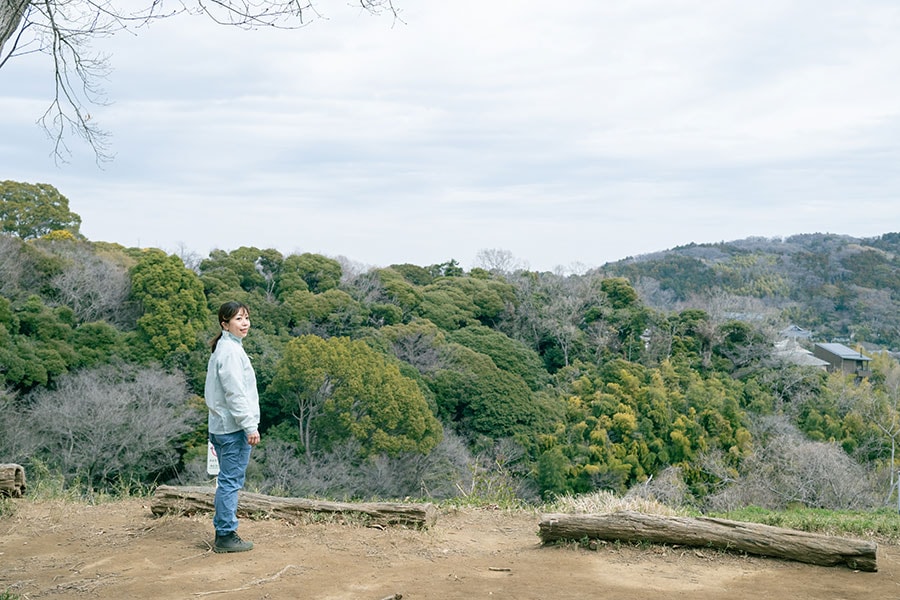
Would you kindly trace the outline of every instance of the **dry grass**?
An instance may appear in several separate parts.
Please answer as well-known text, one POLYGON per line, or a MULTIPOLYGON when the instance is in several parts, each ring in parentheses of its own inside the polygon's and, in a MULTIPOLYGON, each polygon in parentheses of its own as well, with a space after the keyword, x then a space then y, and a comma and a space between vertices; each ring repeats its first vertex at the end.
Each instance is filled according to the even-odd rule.
POLYGON ((621 497, 607 491, 599 491, 589 494, 574 496, 570 495, 561 496, 547 506, 549 512, 605 514, 621 511, 630 511, 667 516, 674 516, 681 513, 653 499, 633 496, 621 497))

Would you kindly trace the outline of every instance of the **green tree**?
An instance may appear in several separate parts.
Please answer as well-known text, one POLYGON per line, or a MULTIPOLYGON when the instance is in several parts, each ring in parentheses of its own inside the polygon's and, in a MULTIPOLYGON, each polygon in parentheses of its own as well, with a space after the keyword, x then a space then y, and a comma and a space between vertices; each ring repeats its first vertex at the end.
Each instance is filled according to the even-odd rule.
POLYGON ((639 299, 638 294, 630 284, 627 279, 611 277, 601 280, 600 285, 600 289, 605 293, 610 305, 614 309, 622 309, 631 307, 638 303, 639 299))
POLYGON ((146 343, 152 357, 161 360, 169 359, 175 353, 186 354, 202 345, 201 333, 209 331, 212 322, 203 291, 203 286, 196 274, 186 268, 176 255, 167 255, 159 249, 151 249, 146 251, 131 271, 132 297, 143 309, 143 315, 136 320, 141 341, 146 343))
POLYGON ((241 278, 234 268, 228 252, 217 249, 210 252, 209 257, 199 262, 198 269, 206 295, 210 298, 216 298, 230 294, 237 290, 244 290, 241 286, 241 278))
POLYGON ((739 404, 743 385, 722 374, 704 376, 684 366, 676 366, 667 361, 654 370, 618 358, 596 369, 582 363, 574 366, 582 374, 571 383, 564 416, 546 447, 558 447, 570 462, 567 487, 578 494, 606 488, 620 492, 671 465, 687 470, 686 482, 695 493, 706 493, 708 482, 694 465, 700 456, 711 449, 720 452, 731 467, 749 452, 750 436, 744 424, 745 415, 739 404))
POLYGON ((402 264, 393 264, 388 267, 402 275, 405 280, 414 285, 419 286, 424 286, 430 284, 434 281, 434 277, 430 271, 423 267, 407 263, 402 264))
POLYGON ((449 261, 429 266, 427 269, 433 278, 444 277, 460 277, 464 275, 464 271, 456 260, 451 258, 449 261))
POLYGON ((513 287, 504 281, 479 279, 468 277, 457 276, 441 278, 422 289, 422 301, 417 310, 418 315, 429 319, 443 329, 452 330, 479 323, 489 325, 496 323, 509 303, 513 303, 515 299, 513 287))
POLYGON ((499 368, 519 375, 529 386, 533 390, 538 390, 549 383, 549 375, 545 369, 540 357, 536 352, 521 341, 515 340, 500 332, 482 325, 473 325, 458 330, 449 332, 447 336, 449 340, 463 345, 478 352, 488 355, 499 368))
POLYGON ((365 312, 357 301, 344 291, 337 289, 330 289, 320 294, 314 294, 308 291, 299 290, 294 292, 285 300, 284 305, 289 311, 292 321, 299 330, 319 332, 330 336, 349 335, 358 329, 365 320, 365 312))
MULTIPOLYGON (((596 362, 602 362, 613 356, 621 356, 636 363, 645 352, 643 336, 651 319, 649 311, 640 303, 637 293, 624 278, 604 278, 599 283, 600 292, 596 298, 589 297, 584 303, 585 308, 580 329, 585 331, 593 348, 596 362)), ((589 289, 595 288, 597 284, 592 284, 589 289)))
POLYGON ((283 257, 279 251, 272 249, 261 250, 255 247, 243 246, 230 252, 214 249, 208 258, 200 262, 199 268, 201 276, 209 293, 218 294, 238 288, 248 292, 258 291, 267 298, 273 297, 276 285, 283 266, 283 257))
POLYGON ((441 350, 445 367, 425 376, 429 386, 434 392, 440 415, 446 422, 452 422, 459 433, 471 440, 483 437, 494 440, 511 436, 523 441, 530 439, 541 426, 541 416, 545 412, 524 380, 517 374, 499 369, 490 357, 455 343, 448 343, 441 350))
POLYGON ((265 393, 281 403, 283 414, 292 416, 297 420, 301 441, 308 454, 319 448, 325 450, 352 439, 360 444, 362 454, 368 456, 383 453, 416 452, 425 454, 438 444, 442 436, 441 425, 430 410, 420 389, 414 381, 402 375, 397 365, 362 342, 343 337, 324 339, 311 335, 304 335, 290 341, 286 346, 272 382, 265 393))
POLYGON ((114 357, 127 357, 130 353, 124 342, 125 336, 114 327, 106 322, 102 321, 81 324, 72 334, 72 344, 76 357, 75 366, 80 368, 87 367, 92 367, 108 363, 114 357))
POLYGON ((570 466, 567 458, 558 447, 554 447, 542 453, 538 460, 537 473, 537 482, 542 496, 548 500, 570 491, 567 481, 567 472, 570 466))
POLYGON ((81 221, 80 216, 69 210, 69 200, 50 184, 34 184, 11 181, 0 182, 0 230, 14 234, 23 239, 34 239, 58 230, 67 230, 78 237, 81 221))
POLYGON ((303 262, 298 255, 289 255, 284 260, 276 291, 277 297, 284 302, 293 293, 299 291, 304 292, 309 291, 309 286, 303 276, 305 272, 300 268, 303 262))
POLYGON ((32 384, 45 385, 68 370, 76 361, 76 354, 69 341, 73 331, 74 316, 71 310, 63 307, 52 309, 44 304, 38 296, 32 295, 16 311, 16 319, 19 324, 17 334, 12 341, 20 358, 24 359, 24 364, 17 362, 23 370, 17 383, 26 389, 32 384))
POLYGON ((314 293, 321 293, 339 287, 342 275, 342 268, 340 263, 336 260, 328 258, 317 254, 306 253, 298 255, 291 255, 285 258, 282 278, 283 282, 280 286, 280 296, 294 289, 302 289, 296 282, 296 278, 301 279, 306 285, 306 289, 314 293))
POLYGON ((743 322, 733 320, 724 323, 718 327, 717 343, 713 348, 714 354, 725 361, 719 366, 719 370, 743 375, 771 355, 771 342, 758 330, 743 322))
POLYGON ((423 295, 421 290, 416 284, 412 283, 399 271, 392 268, 374 270, 380 288, 377 299, 396 305, 401 308, 405 317, 415 311, 421 303, 423 295))
POLYGON ((46 384, 48 380, 47 369, 35 351, 34 345, 27 337, 14 335, 10 333, 5 325, 0 324, 0 381, 5 385, 21 390, 28 390, 36 386, 46 384))

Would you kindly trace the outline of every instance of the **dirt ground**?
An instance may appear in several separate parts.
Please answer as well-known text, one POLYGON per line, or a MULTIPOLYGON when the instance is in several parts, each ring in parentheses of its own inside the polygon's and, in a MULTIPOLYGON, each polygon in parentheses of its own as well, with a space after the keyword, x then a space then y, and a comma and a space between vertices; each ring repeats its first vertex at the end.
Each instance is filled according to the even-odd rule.
POLYGON ((900 598, 900 547, 878 545, 878 573, 857 572, 843 567, 817 567, 800 563, 680 547, 605 544, 595 551, 574 544, 542 547, 537 536, 540 514, 474 509, 442 511, 435 526, 426 531, 393 527, 381 529, 334 522, 297 525, 275 520, 241 520, 240 533, 257 544, 253 552, 217 555, 210 550, 211 522, 207 516, 152 516, 148 500, 133 500, 92 506, 59 502, 39 502, 17 499, 15 515, 0 518, 0 589, 25 599, 47 598, 252 599, 377 600, 401 597, 405 600, 611 598, 619 600, 673 598, 745 600, 762 598, 830 600, 900 598))

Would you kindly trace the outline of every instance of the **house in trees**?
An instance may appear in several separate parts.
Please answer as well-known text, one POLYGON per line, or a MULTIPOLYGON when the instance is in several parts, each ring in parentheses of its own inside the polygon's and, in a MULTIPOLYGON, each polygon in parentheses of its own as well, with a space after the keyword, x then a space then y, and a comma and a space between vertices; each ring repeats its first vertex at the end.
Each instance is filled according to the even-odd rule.
POLYGON ((831 363, 814 355, 804 344, 809 341, 812 336, 812 332, 795 325, 791 325, 779 332, 779 340, 774 343, 773 357, 778 360, 797 365, 819 369, 824 371, 829 369, 831 363))
POLYGON ((828 370, 830 363, 827 361, 817 357, 809 350, 800 345, 796 339, 792 338, 786 338, 775 343, 775 348, 773 354, 775 358, 792 364, 824 370, 828 370))
POLYGON ((804 329, 796 325, 793 324, 779 332, 779 336, 782 338, 798 340, 809 340, 812 336, 812 332, 804 329))
POLYGON ((828 362, 830 366, 828 368, 828 372, 841 372, 855 375, 859 378, 871 376, 870 364, 871 358, 840 343, 816 343, 813 352, 814 356, 828 362))

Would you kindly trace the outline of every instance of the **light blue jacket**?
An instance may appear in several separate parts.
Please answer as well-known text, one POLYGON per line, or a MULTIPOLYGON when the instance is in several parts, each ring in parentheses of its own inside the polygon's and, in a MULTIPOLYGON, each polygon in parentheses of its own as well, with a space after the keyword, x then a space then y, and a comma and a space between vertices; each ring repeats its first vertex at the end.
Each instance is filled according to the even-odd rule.
POLYGON ((243 430, 249 435, 257 431, 260 418, 259 401, 255 373, 249 358, 243 348, 241 339, 224 330, 215 350, 209 360, 205 388, 205 400, 209 409, 208 424, 210 434, 225 434, 243 430))

